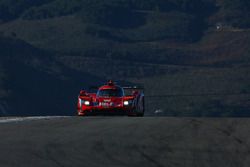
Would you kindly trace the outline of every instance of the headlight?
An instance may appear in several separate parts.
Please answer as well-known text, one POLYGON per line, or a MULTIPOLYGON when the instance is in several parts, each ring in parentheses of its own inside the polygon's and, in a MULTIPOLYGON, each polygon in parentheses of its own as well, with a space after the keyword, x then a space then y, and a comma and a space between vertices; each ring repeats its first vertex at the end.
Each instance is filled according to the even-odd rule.
POLYGON ((90 104, 90 102, 88 101, 84 101, 84 105, 89 106, 90 104))
POLYGON ((130 105, 129 104, 129 101, 125 101, 122 103, 126 106, 130 105))

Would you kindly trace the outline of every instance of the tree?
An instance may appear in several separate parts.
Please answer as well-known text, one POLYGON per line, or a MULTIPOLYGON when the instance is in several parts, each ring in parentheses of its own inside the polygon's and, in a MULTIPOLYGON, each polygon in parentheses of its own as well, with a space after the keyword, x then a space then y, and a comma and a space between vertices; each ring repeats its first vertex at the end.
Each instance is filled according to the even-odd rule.
POLYGON ((225 0, 222 7, 224 19, 225 22, 232 25, 232 26, 242 28, 249 28, 250 26, 250 1, 248 0, 225 0))
POLYGON ((11 20, 20 17, 23 12, 30 8, 34 6, 38 6, 49 2, 52 0, 37 0, 33 1, 29 0, 0 0, 0 19, 4 20, 5 21, 11 20))
POLYGON ((132 17, 132 11, 128 4, 123 1, 109 0, 111 1, 95 0, 86 0, 82 6, 82 10, 79 14, 84 21, 90 23, 98 24, 108 26, 121 27, 126 26, 131 23, 130 22, 132 17))

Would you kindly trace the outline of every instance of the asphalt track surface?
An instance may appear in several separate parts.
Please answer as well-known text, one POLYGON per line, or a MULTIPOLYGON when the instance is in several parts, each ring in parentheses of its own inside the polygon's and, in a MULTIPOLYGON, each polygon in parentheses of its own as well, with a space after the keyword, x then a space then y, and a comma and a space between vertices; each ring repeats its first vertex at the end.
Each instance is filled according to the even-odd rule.
POLYGON ((0 167, 107 167, 193 167, 250 167, 250 119, 224 119, 220 118, 216 119, 212 118, 203 119, 193 118, 141 117, 143 118, 125 117, 96 117, 41 117, 19 118, 0 118, 0 167))

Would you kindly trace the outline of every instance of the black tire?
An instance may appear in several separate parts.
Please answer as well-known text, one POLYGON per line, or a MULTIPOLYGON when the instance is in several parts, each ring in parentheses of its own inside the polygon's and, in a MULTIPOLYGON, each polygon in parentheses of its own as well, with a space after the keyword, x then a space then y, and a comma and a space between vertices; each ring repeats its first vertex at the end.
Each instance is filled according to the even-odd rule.
POLYGON ((144 116, 144 112, 143 113, 139 113, 135 115, 138 117, 143 117, 144 116))

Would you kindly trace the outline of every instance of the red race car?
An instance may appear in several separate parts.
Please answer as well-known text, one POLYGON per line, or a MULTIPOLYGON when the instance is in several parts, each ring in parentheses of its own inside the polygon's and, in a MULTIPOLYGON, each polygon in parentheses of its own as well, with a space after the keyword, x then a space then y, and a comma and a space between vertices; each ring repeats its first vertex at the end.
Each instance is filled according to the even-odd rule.
POLYGON ((144 93, 143 88, 140 88, 136 86, 130 87, 121 87, 117 85, 112 81, 109 81, 107 84, 102 86, 98 88, 97 93, 89 93, 83 90, 81 90, 79 95, 78 97, 77 110, 77 114, 80 116, 92 115, 101 114, 121 115, 136 116, 143 116, 144 114, 145 109, 144 104, 144 93))

